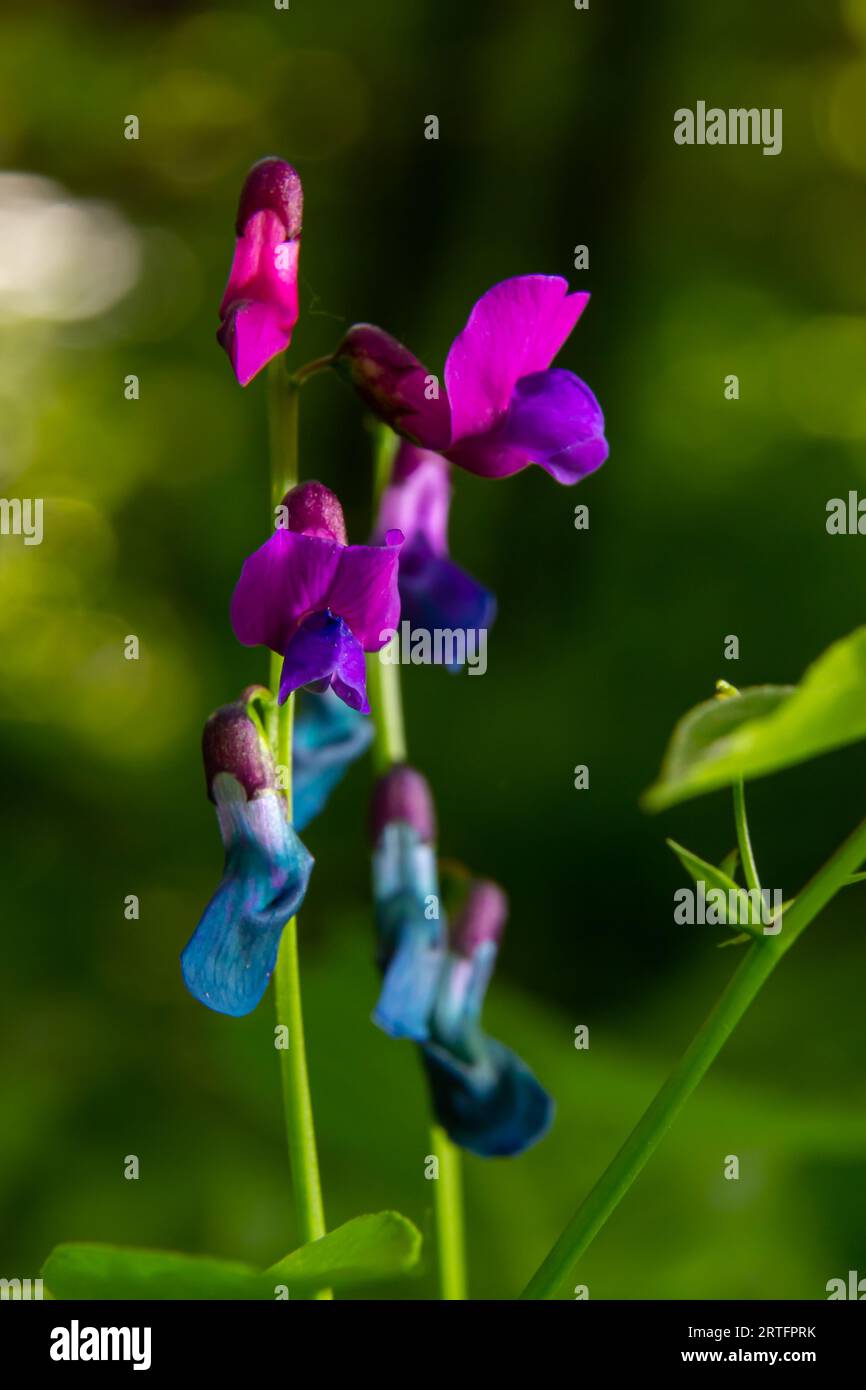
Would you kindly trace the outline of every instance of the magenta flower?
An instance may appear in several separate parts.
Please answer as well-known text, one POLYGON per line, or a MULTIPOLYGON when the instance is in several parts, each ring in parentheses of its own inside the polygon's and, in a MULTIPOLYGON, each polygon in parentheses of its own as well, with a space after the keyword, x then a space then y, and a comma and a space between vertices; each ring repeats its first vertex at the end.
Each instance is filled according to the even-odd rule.
POLYGON ((383 491, 374 539, 382 537, 392 528, 398 529, 405 535, 399 563, 399 587, 402 617, 416 630, 487 630, 495 618, 496 602, 492 593, 450 559, 447 535, 452 488, 450 480, 451 466, 443 456, 404 441, 397 454, 389 484, 383 491))
POLYGON ((570 371, 549 366, 583 312, 589 293, 568 293, 567 281, 557 276, 528 275, 507 280, 489 289, 475 305, 465 327, 452 344, 445 365, 443 394, 437 381, 407 349, 376 326, 363 324, 352 327, 335 353, 334 365, 345 372, 363 399, 389 425, 416 444, 439 453, 465 469, 486 477, 506 477, 536 462, 561 483, 572 484, 598 468, 609 455, 601 409, 590 388, 570 371))
POLYGON ((349 707, 368 714, 364 653, 379 651, 400 619, 400 604, 397 582, 399 548, 404 538, 398 530, 389 531, 382 546, 347 546, 345 523, 338 498, 321 483, 310 481, 292 489, 283 501, 288 524, 280 526, 269 540, 245 561, 231 602, 231 619, 236 638, 245 645, 264 645, 284 657, 278 699, 282 704, 291 692, 303 686, 320 693, 330 687, 349 707))
POLYGON ((303 200, 300 178, 292 166, 272 156, 259 161, 251 169, 241 191, 236 228, 238 237, 228 282, 220 308, 221 325, 216 336, 229 357, 239 383, 244 387, 270 360, 288 347, 298 315, 298 295, 297 284, 303 200))

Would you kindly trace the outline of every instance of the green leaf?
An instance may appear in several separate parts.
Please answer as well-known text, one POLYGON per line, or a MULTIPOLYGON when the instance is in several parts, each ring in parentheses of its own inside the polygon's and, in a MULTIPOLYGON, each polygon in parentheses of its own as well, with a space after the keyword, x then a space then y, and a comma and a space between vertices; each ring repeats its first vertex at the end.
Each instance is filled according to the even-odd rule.
POLYGON ((654 812, 686 799, 733 783, 739 777, 756 778, 866 737, 866 626, 829 647, 808 669, 798 687, 768 686, 745 689, 739 697, 709 700, 691 710, 675 728, 657 782, 644 794, 643 805, 654 812))
MULTIPOLYGON (((722 890, 726 896, 726 904, 731 900, 727 896, 732 890, 736 895, 737 908, 735 925, 742 926, 743 932, 750 936, 760 937, 762 933, 760 927, 750 925, 751 909, 748 895, 725 870, 705 861, 670 838, 667 843, 696 884, 703 882, 709 887, 722 890)), ((724 923, 729 919, 725 908, 724 923)))
POLYGON ((709 863, 685 848, 669 837, 666 842, 680 862, 696 883, 703 881, 713 887, 720 888, 726 893, 732 890, 738 893, 742 891, 731 876, 724 869, 709 863))
POLYGON ((420 1233, 410 1221, 396 1212, 386 1212, 356 1217, 318 1240, 295 1251, 269 1269, 268 1275, 277 1281, 288 1284, 290 1292, 300 1283, 312 1288, 328 1287, 339 1288, 399 1277, 408 1273, 419 1263, 422 1239, 420 1233))
POLYGON ((84 1243, 60 1245, 51 1252, 42 1269, 42 1277, 54 1296, 60 1299, 156 1299, 160 1300, 213 1299, 274 1299, 274 1281, 260 1271, 241 1263, 164 1251, 84 1243))
POLYGON ((339 1289, 405 1275, 418 1263, 422 1239, 415 1225, 395 1212, 357 1217, 321 1238, 291 1253, 266 1272, 238 1262, 164 1251, 95 1244, 69 1244, 56 1247, 45 1262, 41 1274, 52 1295, 58 1299, 275 1300, 275 1285, 286 1284, 290 1298, 307 1296, 324 1287, 339 1289))

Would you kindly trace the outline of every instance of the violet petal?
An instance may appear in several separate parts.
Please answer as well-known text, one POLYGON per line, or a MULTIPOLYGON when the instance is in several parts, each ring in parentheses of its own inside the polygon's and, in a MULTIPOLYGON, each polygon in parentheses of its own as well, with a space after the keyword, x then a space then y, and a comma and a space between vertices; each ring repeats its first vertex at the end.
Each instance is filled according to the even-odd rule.
POLYGON ((320 612, 328 607, 328 593, 337 570, 342 547, 336 542, 304 535, 280 528, 257 550, 245 560, 231 603, 231 619, 235 637, 246 646, 263 645, 280 654, 284 652, 289 639, 306 615, 320 612))
POLYGON ((498 426, 487 433, 462 440, 450 453, 455 462, 472 472, 489 477, 507 476, 535 462, 562 484, 572 484, 598 468, 608 456, 602 411, 591 389, 572 373, 556 367, 524 378, 517 384, 507 413, 498 426))
POLYGON ((506 280, 489 289, 474 306, 465 327, 452 344, 445 367, 445 383, 451 410, 451 442, 489 430, 508 408, 515 385, 520 378, 546 369, 573 329, 590 296, 585 291, 569 295, 567 282, 559 276, 527 275, 506 280))

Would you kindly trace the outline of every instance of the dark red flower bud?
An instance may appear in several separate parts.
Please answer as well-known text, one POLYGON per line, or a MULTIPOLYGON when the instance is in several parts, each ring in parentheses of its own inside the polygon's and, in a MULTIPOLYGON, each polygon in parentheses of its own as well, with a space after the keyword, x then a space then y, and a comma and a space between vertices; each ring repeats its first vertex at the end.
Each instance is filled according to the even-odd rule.
POLYGON ((205 725, 202 738, 202 749, 208 796, 214 802, 214 781, 219 774, 226 773, 235 778, 243 788, 249 801, 258 793, 276 788, 276 772, 271 749, 260 728, 247 712, 247 704, 260 688, 250 687, 239 700, 218 709, 210 716, 205 725))
POLYGON ((503 933, 508 914, 508 898, 499 885, 490 880, 474 880, 464 901, 450 923, 449 936, 452 949, 463 956, 472 957, 477 949, 487 941, 498 945, 503 933))
POLYGON ((343 511, 339 500, 333 492, 319 481, 308 480, 291 489, 285 496, 282 505, 288 510, 287 529, 310 536, 337 541, 340 545, 347 545, 348 539, 343 511))
POLYGON ((286 239, 296 239, 302 230, 303 194, 300 177, 295 169, 285 161, 276 157, 266 157, 259 161, 250 169, 241 191, 236 224, 237 236, 243 236, 249 221, 255 214, 266 210, 274 212, 284 226, 286 239))
POLYGON ((429 786, 423 775, 406 763, 394 767, 377 781, 374 789, 371 803, 370 826, 372 842, 377 843, 385 826, 395 822, 405 822, 412 826, 425 843, 432 844, 436 838, 436 820, 435 807, 429 786))

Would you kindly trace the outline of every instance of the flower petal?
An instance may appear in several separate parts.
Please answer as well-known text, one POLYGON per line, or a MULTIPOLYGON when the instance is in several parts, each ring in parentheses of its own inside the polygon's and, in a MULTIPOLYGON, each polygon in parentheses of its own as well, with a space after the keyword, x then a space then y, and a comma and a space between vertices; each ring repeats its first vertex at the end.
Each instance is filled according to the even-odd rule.
POLYGON ((322 689, 329 685, 339 659, 340 647, 344 624, 328 610, 311 615, 302 622, 287 644, 282 667, 278 698, 281 705, 291 693, 304 686, 318 686, 322 689))
POLYGON ((445 392, 433 386, 430 373, 416 357, 397 340, 373 324, 357 324, 350 329, 334 354, 333 366, 348 379, 362 399, 379 417, 400 433, 430 448, 440 449, 448 443, 450 436, 450 413, 445 392), (428 399, 435 388, 436 395, 428 399))
POLYGON ((336 569, 328 591, 328 606, 347 623, 363 650, 373 652, 380 650, 387 639, 380 636, 384 630, 396 628, 400 615, 400 602, 398 586, 398 566, 402 535, 398 533, 387 536, 385 546, 348 546, 340 550, 336 569))
POLYGON ((546 369, 571 332, 589 299, 589 293, 579 292, 569 295, 567 281, 557 276, 530 275, 511 278, 494 286, 475 304, 465 327, 452 344, 445 367, 445 383, 451 410, 451 442, 489 430, 507 410, 515 386, 521 377, 546 369))
POLYGON ((292 818, 296 829, 301 831, 319 814, 349 765, 363 753, 372 741, 373 729, 371 721, 349 707, 330 690, 321 695, 305 694, 294 722, 293 739, 293 775, 292 818))
POLYGON ((401 601, 401 616, 409 621, 412 631, 478 631, 490 629, 496 615, 496 600, 493 594, 446 556, 435 554, 423 536, 419 536, 401 552, 399 575, 399 589, 401 601))
POLYGON ((283 703, 293 691, 303 686, 332 685, 336 694, 354 709, 370 713, 366 697, 364 651, 345 622, 328 609, 306 618, 288 642, 284 656, 279 692, 279 702, 283 703))
POLYGON ((231 621, 236 638, 245 645, 264 645, 283 655, 290 638, 302 620, 310 614, 324 611, 328 606, 328 594, 337 569, 342 548, 337 542, 303 535, 281 528, 276 530, 266 543, 245 560, 231 602, 231 621))
MULTIPOLYGON (((391 481, 383 491, 376 526, 376 537, 382 537, 391 529, 400 529, 408 543, 418 534, 422 534, 435 554, 447 553, 448 518, 452 491, 450 480, 451 465, 441 454, 424 450, 404 440, 395 458, 391 481)), ((405 549, 401 557, 401 568, 405 558, 405 549)))
POLYGON ((239 381, 244 386, 274 356, 288 346, 298 315, 297 281, 300 239, 286 240, 286 229, 274 210, 264 209, 251 216, 242 235, 237 238, 231 270, 220 308, 221 325, 217 337, 229 355, 239 381))
POLYGON ((245 387, 269 361, 289 345, 291 330, 286 328, 279 312, 270 305, 250 300, 242 300, 234 303, 230 308, 217 334, 218 340, 228 355, 239 384, 245 387))
POLYGON ((212 1010, 238 1017, 249 1013, 261 999, 275 964, 281 932, 303 902, 313 865, 310 855, 286 819, 283 798, 277 793, 264 793, 248 803, 237 781, 234 793, 227 801, 225 784, 217 790, 217 801, 227 849, 224 876, 181 957, 184 982, 193 995, 212 1010))
POLYGON ((380 963, 383 970, 383 984, 373 1017, 376 1024, 392 1036, 422 1040, 429 1036, 429 1023, 445 958, 446 935, 443 918, 428 915, 430 901, 439 899, 435 854, 432 844, 423 840, 417 829, 405 820, 388 822, 378 836, 373 859, 373 880, 380 963))
POLYGON ((571 372, 556 367, 523 378, 516 387, 507 413, 496 427, 487 433, 464 439, 448 453, 455 463, 482 476, 497 477, 507 476, 535 462, 562 484, 573 484, 603 464, 609 452, 605 437, 603 413, 591 389, 571 372))
POLYGON ((337 665, 331 683, 333 691, 348 707, 365 715, 371 714, 366 691, 366 663, 363 649, 349 628, 344 623, 337 665))
POLYGON ((507 898, 501 888, 491 880, 473 880, 450 926, 448 954, 440 979, 430 1025, 430 1039, 422 1048, 437 1117, 456 1143, 482 1156, 512 1155, 523 1151, 541 1137, 551 1122, 553 1102, 520 1058, 503 1044, 485 1035, 480 1022, 485 993, 491 978, 508 910, 507 898))
POLYGON ((421 1050, 431 1089, 436 1117, 454 1143, 482 1157, 513 1156, 522 1153, 541 1138, 549 1128, 554 1114, 554 1102, 523 1061, 510 1049, 496 1040, 484 1037, 476 1060, 467 1063, 436 1043, 423 1043, 421 1050))
MULTIPOLYGON (((430 938, 430 933, 423 921, 423 912, 419 918, 416 904, 405 898, 400 903, 403 914, 398 926, 399 942, 384 974, 381 990, 372 1017, 377 1026, 392 1037, 422 1041, 429 1037, 429 1018, 442 964, 442 951, 430 938)), ((399 906, 394 902, 392 909, 396 916, 399 906)))

